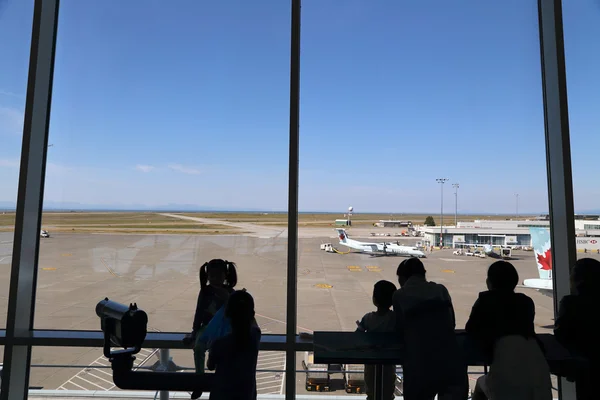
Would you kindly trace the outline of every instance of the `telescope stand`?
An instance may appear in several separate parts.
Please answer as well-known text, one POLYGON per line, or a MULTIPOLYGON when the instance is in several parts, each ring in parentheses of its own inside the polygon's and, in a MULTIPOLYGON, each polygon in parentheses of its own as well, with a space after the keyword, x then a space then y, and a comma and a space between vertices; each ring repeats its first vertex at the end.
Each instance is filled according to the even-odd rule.
MULTIPOLYGON (((210 392, 213 384, 214 374, 210 373, 196 374, 196 373, 162 372, 132 371, 135 358, 132 352, 127 350, 118 352, 111 352, 111 356, 109 360, 112 366, 114 384, 121 389, 130 390, 144 390, 161 391, 161 399, 168 398, 168 391, 182 391, 191 392, 195 391, 210 392)), ((168 361, 168 353, 166 355, 168 361)))

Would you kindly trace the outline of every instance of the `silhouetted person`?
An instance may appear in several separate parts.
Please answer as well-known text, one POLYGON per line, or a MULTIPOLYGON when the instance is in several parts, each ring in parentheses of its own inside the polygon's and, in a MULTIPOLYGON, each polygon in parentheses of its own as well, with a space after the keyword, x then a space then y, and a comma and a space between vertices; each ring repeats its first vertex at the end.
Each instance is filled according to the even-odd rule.
MULTIPOLYGON (((204 373, 206 346, 207 344, 200 340, 203 332, 216 313, 226 302, 233 289, 237 283, 237 275, 235 263, 220 259, 214 259, 201 266, 199 273, 200 287, 194 319, 192 333, 185 336, 184 343, 189 344, 194 343, 194 360, 196 373, 204 373)), ((191 399, 196 399, 200 397, 202 393, 198 391, 192 393, 191 399)))
POLYGON ((426 280, 426 271, 421 261, 417 258, 403 260, 396 271, 401 288, 393 295, 393 306, 396 314, 397 328, 405 343, 405 358, 403 367, 405 400, 432 400, 437 393, 439 400, 456 399, 466 400, 468 395, 468 383, 466 362, 456 340, 455 329, 455 316, 451 298, 445 286, 426 280))
MULTIPOLYGON (((394 311, 391 310, 393 296, 396 290, 396 286, 391 282, 384 280, 380 280, 374 285, 373 296, 372 300, 378 311, 366 313, 359 322, 357 320, 357 331, 364 332, 394 332, 396 327, 396 320, 394 311)), ((383 368, 383 399, 394 399, 395 383, 396 378, 395 365, 385 365, 383 368)), ((365 373, 364 373, 366 388, 367 400, 372 400, 374 391, 374 365, 365 365, 365 373)))
POLYGON ((557 339, 566 347, 574 353, 586 358, 589 362, 589 370, 580 370, 576 377, 577 400, 598 398, 593 380, 599 376, 600 370, 598 363, 600 359, 600 345, 597 334, 597 328, 600 324, 599 308, 600 304, 600 294, 597 289, 600 281, 600 262, 590 258, 584 258, 577 261, 571 272, 571 278, 573 286, 578 294, 564 296, 560 302, 558 317, 555 322, 554 332, 557 339))
POLYGON ((513 292, 519 280, 518 273, 511 263, 504 261, 496 261, 489 267, 486 282, 489 291, 481 292, 473 307, 465 328, 467 332, 478 340, 487 357, 491 361, 489 374, 478 379, 472 400, 488 399, 497 400, 511 399, 544 400, 552 400, 552 388, 549 368, 543 352, 537 339, 534 328, 535 308, 533 300, 524 294, 513 292))
POLYGON ((215 370, 215 382, 210 394, 210 400, 253 400, 257 399, 256 382, 256 370, 261 332, 255 320, 254 301, 251 295, 244 290, 240 290, 230 295, 225 312, 226 317, 230 318, 232 330, 230 334, 216 340, 209 351, 209 355, 207 365, 209 370, 215 370))

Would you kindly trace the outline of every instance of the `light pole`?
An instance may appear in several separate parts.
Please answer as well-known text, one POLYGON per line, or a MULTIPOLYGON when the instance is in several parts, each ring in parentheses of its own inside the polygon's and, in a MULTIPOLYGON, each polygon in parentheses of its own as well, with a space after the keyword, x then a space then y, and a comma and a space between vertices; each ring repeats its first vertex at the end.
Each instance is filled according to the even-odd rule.
POLYGON ((516 219, 518 219, 519 215, 519 194, 517 194, 519 193, 515 194, 516 200, 516 219))
POLYGON ((443 248, 443 187, 444 183, 449 180, 446 178, 437 178, 436 181, 437 182, 441 184, 441 204, 440 225, 440 249, 443 248))
POLYGON ((457 200, 459 185, 460 184, 456 183, 451 186, 455 189, 455 226, 456 228, 457 226, 457 200))

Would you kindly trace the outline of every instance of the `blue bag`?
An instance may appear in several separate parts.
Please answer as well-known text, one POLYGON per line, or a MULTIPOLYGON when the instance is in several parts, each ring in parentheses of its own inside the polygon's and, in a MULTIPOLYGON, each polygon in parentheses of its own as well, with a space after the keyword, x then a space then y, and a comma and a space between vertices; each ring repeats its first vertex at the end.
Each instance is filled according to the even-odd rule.
POLYGON ((199 340, 204 343, 205 343, 206 349, 210 349, 214 341, 231 333, 231 324, 229 319, 225 315, 225 305, 223 305, 217 312, 210 321, 202 333, 199 340))

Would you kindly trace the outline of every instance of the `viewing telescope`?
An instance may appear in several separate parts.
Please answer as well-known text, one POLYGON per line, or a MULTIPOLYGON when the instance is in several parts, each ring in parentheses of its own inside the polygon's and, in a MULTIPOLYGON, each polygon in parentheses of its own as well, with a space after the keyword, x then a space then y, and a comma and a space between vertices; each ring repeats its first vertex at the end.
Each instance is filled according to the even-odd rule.
POLYGON ((96 313, 101 320, 101 328, 105 335, 104 355, 108 358, 111 356, 110 348, 110 344, 127 349, 128 354, 137 354, 141 349, 147 333, 147 327, 148 319, 147 314, 142 310, 138 310, 136 302, 127 306, 123 304, 115 302, 106 298, 97 304, 96 309, 96 313))
POLYGON ((134 354, 136 354, 141 350, 147 334, 148 316, 143 310, 138 309, 137 304, 133 303, 128 306, 105 298, 96 305, 96 313, 101 320, 101 328, 104 334, 104 355, 111 362, 114 384, 121 389, 138 390, 181 391, 195 391, 210 392, 214 375, 210 373, 199 374, 193 373, 133 371, 134 354), (111 347, 121 347, 123 350, 111 350, 111 347))

